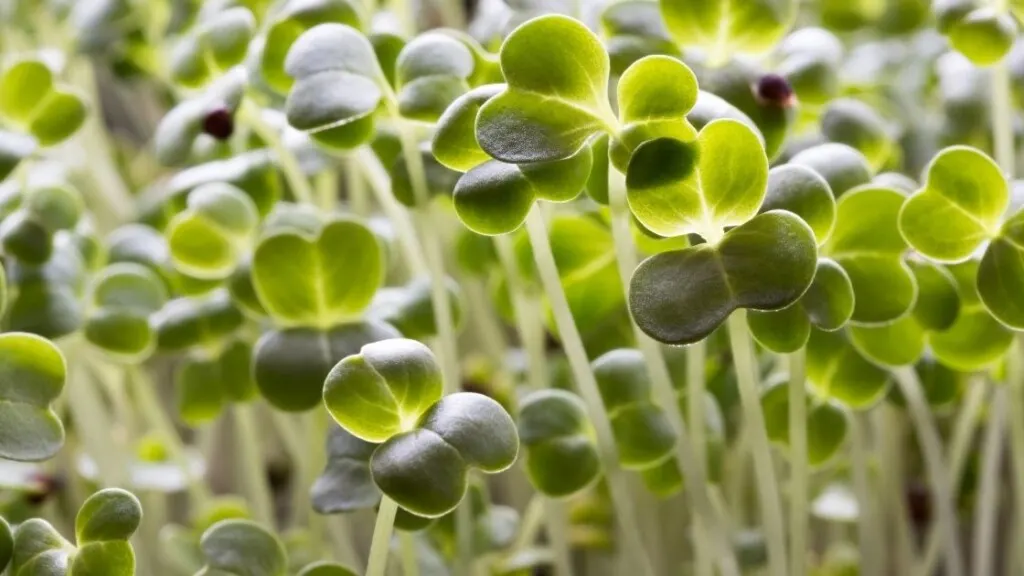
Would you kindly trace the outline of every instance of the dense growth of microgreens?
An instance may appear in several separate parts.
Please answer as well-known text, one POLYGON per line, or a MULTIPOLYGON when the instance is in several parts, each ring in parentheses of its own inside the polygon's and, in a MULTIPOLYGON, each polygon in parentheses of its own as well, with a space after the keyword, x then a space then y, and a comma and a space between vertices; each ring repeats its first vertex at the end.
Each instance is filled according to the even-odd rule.
POLYGON ((11 0, 0 4, 0 572, 14 576, 286 576, 596 575, 986 576, 1024 569, 1024 364, 1024 199, 1014 178, 1024 81, 1023 1, 1009 0, 11 0))

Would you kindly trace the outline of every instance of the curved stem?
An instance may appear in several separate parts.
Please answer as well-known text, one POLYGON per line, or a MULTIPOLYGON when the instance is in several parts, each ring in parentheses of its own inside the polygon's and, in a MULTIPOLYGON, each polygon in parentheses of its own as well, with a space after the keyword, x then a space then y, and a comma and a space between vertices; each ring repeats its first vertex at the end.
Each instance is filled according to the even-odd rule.
POLYGON ((728 329, 741 402, 755 467, 762 519, 768 550, 769 573, 773 576, 785 576, 787 572, 786 551, 782 513, 770 442, 767 435, 765 421, 760 404, 760 393, 757 382, 757 365, 746 325, 746 312, 741 309, 732 313, 728 320, 728 329))
MULTIPOLYGON (((739 575, 739 570, 731 544, 725 536, 708 496, 705 463, 698 455, 678 405, 676 391, 659 344, 642 332, 635 322, 631 322, 637 344, 645 359, 655 398, 667 417, 676 437, 675 454, 683 476, 688 479, 686 492, 699 520, 699 525, 711 541, 711 548, 716 552, 722 572, 727 576, 739 575)), ((609 167, 609 201, 612 233, 620 279, 628 297, 628 288, 632 275, 638 264, 632 233, 624 176, 613 167, 609 167)), ((706 548, 699 537, 696 548, 698 557, 702 556, 706 548)), ((703 410, 703 396, 690 400, 703 410)))
POLYGON ((239 403, 234 406, 234 421, 236 428, 236 443, 239 448, 243 478, 242 483, 252 509, 254 519, 270 527, 275 527, 272 499, 266 479, 263 460, 258 439, 259 427, 254 412, 254 406, 250 403, 239 403))
POLYGON ((998 514, 999 477, 1004 439, 1004 430, 1007 414, 1007 390, 1001 386, 995 392, 983 441, 982 448, 979 498, 974 520, 972 558, 972 574, 993 574, 993 563, 994 544, 997 539, 996 528, 996 521, 998 514))
POLYGON ((275 128, 263 120, 259 105, 244 99, 238 111, 239 119, 246 125, 261 139, 265 141, 268 146, 274 153, 283 173, 284 177, 297 201, 307 204, 315 204, 316 194, 294 153, 285 145, 281 136, 275 128))
MULTIPOLYGON (((803 576, 806 570, 808 516, 808 490, 807 405, 805 375, 805 350, 801 349, 788 355, 789 369, 788 401, 790 464, 790 556, 792 576, 803 576)), ((869 569, 866 573, 873 573, 869 569)))
POLYGON ((508 290, 513 303, 513 314, 522 345, 526 353, 528 361, 527 372, 527 381, 531 390, 539 390, 547 387, 548 377, 547 358, 544 345, 544 328, 542 323, 532 311, 539 309, 539 305, 528 296, 517 264, 511 239, 508 235, 494 237, 495 248, 505 275, 508 290))
POLYGON ((394 527, 394 522, 398 509, 397 503, 385 495, 381 499, 376 519, 365 576, 385 576, 390 546, 390 542, 394 527))
POLYGON ((384 214, 391 223, 404 253, 405 260, 411 274, 416 275, 422 275, 426 272, 425 258, 420 243, 416 237, 413 226, 408 214, 391 193, 390 177, 377 156, 367 145, 356 151, 354 157, 384 214))
MULTIPOLYGON (((968 384, 967 398, 960 410, 954 423, 952 437, 948 453, 953 493, 959 491, 968 457, 977 427, 980 414, 988 392, 988 384, 983 380, 968 384)), ((928 531, 924 547, 924 554, 917 575, 926 576, 933 574, 942 550, 942 539, 937 526, 933 524, 928 531)), ((1011 422, 1011 428, 1017 424, 1011 422)))
POLYGON ((946 564, 948 576, 963 576, 963 555, 960 544, 958 524, 953 501, 952 485, 942 452, 942 443, 916 374, 912 367, 903 367, 892 371, 906 401, 908 409, 923 455, 937 506, 939 531, 946 543, 946 564))
POLYGON ((534 544, 538 534, 543 524, 545 509, 544 496, 538 493, 534 493, 531 497, 521 516, 519 531, 511 549, 516 552, 522 551, 534 544))
POLYGON ((526 228, 544 289, 548 296, 561 340, 580 394, 587 406, 596 434, 599 453, 614 509, 622 529, 624 555, 641 576, 653 576, 653 570, 642 544, 634 507, 624 473, 620 465, 612 429, 580 336, 568 304, 551 247, 546 224, 540 206, 535 203, 526 218, 526 228))

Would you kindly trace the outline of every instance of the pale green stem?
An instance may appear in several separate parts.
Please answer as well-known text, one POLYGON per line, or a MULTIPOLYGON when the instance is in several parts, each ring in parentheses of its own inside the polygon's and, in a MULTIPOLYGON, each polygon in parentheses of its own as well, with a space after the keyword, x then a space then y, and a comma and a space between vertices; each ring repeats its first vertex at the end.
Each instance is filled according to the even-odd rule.
POLYGON ((361 565, 362 561, 359 554, 354 545, 353 535, 350 526, 349 520, 342 514, 335 514, 328 517, 327 522, 327 528, 331 538, 332 548, 332 552, 336 560, 346 565, 353 566, 361 565))
MULTIPOLYGON (((989 386, 984 379, 969 383, 965 401, 959 411, 953 427, 952 439, 948 451, 953 492, 958 494, 962 481, 963 475, 978 424, 981 411, 988 393, 989 386)), ((936 524, 930 527, 925 541, 923 558, 916 573, 921 576, 931 576, 934 572, 942 551, 942 539, 936 524)), ((1015 423, 1011 422, 1011 430, 1015 423)))
POLYGON ((263 456, 261 452, 259 440, 259 427, 254 412, 255 406, 251 403, 238 403, 233 406, 233 413, 236 430, 236 443, 239 449, 239 456, 241 467, 242 485, 255 520, 271 528, 275 527, 272 499, 266 479, 263 456))
POLYGON ((1004 61, 992 68, 991 72, 992 120, 993 142, 995 159, 1006 177, 1012 181, 1015 173, 1015 157, 1013 123, 1014 118, 1012 104, 1011 83, 1010 72, 1004 61))
POLYGON ((318 206, 328 214, 332 213, 336 209, 338 201, 338 186, 339 182, 337 173, 334 169, 329 167, 315 176, 315 189, 318 201, 318 206))
MULTIPOLYGON (((678 405, 677 395, 660 346, 632 322, 632 326, 636 341, 646 363, 655 399, 666 415, 676 437, 675 454, 683 476, 688 480, 686 492, 703 530, 710 540, 711 548, 716 553, 722 573, 726 576, 739 576, 739 570, 731 544, 725 536, 709 499, 704 461, 699 458, 678 405)), ((633 241, 624 175, 609 166, 609 205, 611 213, 611 225, 619 276, 624 289, 628 289, 632 275, 638 264, 635 245, 633 241)), ((700 557, 708 549, 699 541, 696 552, 700 557)), ((690 399, 703 408, 703 397, 690 399)))
POLYGON ((398 509, 397 503, 385 495, 381 500, 377 515, 365 576, 385 576, 390 547, 390 543, 394 527, 394 522, 398 509))
POLYGON ((371 207, 366 188, 366 183, 362 175, 362 170, 359 164, 359 157, 356 155, 345 158, 343 165, 343 173, 348 204, 352 212, 364 218, 369 216, 371 207))
MULTIPOLYGON (((706 379, 706 342, 700 341, 689 346, 686 350, 687 374, 687 396, 688 422, 697 466, 707 475, 705 468, 707 462, 705 409, 706 379)), ((694 562, 697 576, 713 576, 713 569, 710 556, 707 552, 708 547, 705 522, 694 513, 692 531, 694 562)), ((728 533, 723 524, 723 532, 728 533)))
POLYGON ((518 552, 526 549, 534 544, 541 528, 544 523, 545 503, 544 504, 545 496, 535 492, 531 497, 521 516, 519 531, 511 549, 518 552))
POLYGON ((475 278, 464 278, 461 284, 464 291, 469 310, 479 336, 478 342, 498 376, 507 376, 508 366, 505 355, 508 347, 502 327, 490 302, 485 285, 479 280, 475 278))
POLYGON ((807 405, 805 375, 805 352, 803 348, 788 355, 789 371, 788 402, 790 465, 790 554, 791 576, 802 576, 806 573, 808 516, 808 486, 807 405))
POLYGON ((507 287, 513 303, 513 312, 520 339, 528 360, 527 373, 527 380, 531 390, 540 390, 546 388, 548 383, 547 360, 543 337, 543 325, 534 311, 539 310, 539 305, 528 297, 516 261, 511 238, 507 234, 493 238, 497 254, 505 275, 507 287))
POLYGON ((156 575, 162 573, 162 564, 160 556, 163 549, 159 536, 161 529, 168 523, 167 512, 167 496, 161 492, 147 491, 139 494, 144 513, 143 518, 143 525, 139 535, 143 547, 142 551, 137 551, 137 555, 151 570, 150 574, 156 575))
POLYGON ((327 411, 321 407, 317 407, 308 415, 307 420, 305 444, 307 448, 305 457, 302 462, 303 467, 298 480, 299 484, 296 488, 304 495, 304 500, 300 503, 307 518, 307 523, 313 547, 314 557, 322 554, 326 528, 324 516, 316 513, 312 510, 312 504, 310 500, 310 490, 318 474, 326 467, 326 441, 329 424, 327 411))
MULTIPOLYGON (((100 484, 107 487, 125 486, 128 478, 128 467, 120 450, 111 449, 112 439, 109 433, 109 424, 113 417, 102 403, 98 389, 99 383, 95 374, 83 368, 72 373, 72 378, 66 387, 68 398, 67 406, 76 424, 76 429, 88 453, 96 463, 98 471, 100 484)), ((74 357, 69 355, 69 360, 79 360, 74 357)), ((68 366, 74 366, 74 362, 69 362, 68 366)))
MULTIPOLYGON (((1009 400, 1009 407, 1011 458, 1013 470, 1013 491, 1015 503, 1015 512, 1018 537, 1024 532, 1024 356, 1024 339, 1017 337, 1006 358, 1007 366, 1007 381, 1009 400)), ((1017 564, 1020 560, 1020 556, 1016 554, 1013 558, 1014 570, 1018 568, 1017 564)))
MULTIPOLYGON (((297 473, 297 479, 294 483, 291 501, 291 521, 293 525, 298 526, 303 524, 310 509, 309 496, 309 486, 311 482, 306 476, 308 467, 305 461, 307 451, 302 432, 293 419, 293 415, 276 410, 271 410, 271 419, 294 469, 297 473)), ((312 445, 308 451, 312 452, 312 445)), ((325 447, 321 443, 321 448, 325 447)))
POLYGON ((770 576, 786 576, 788 572, 783 520, 778 487, 772 455, 772 447, 767 435, 764 416, 761 410, 756 361, 746 324, 746 312, 741 309, 732 313, 728 320, 728 329, 741 402, 755 468, 762 521, 767 544, 769 572, 770 576))
POLYGON ((283 173, 285 180, 298 202, 306 204, 315 204, 316 195, 295 154, 285 145, 281 136, 275 128, 263 120, 259 105, 244 99, 237 113, 241 122, 250 127, 255 134, 266 143, 273 152, 283 173))
POLYGON ((555 576, 573 576, 573 572, 569 534, 568 518, 565 503, 559 500, 550 498, 544 498, 546 526, 549 544, 554 556, 555 576))
POLYGON ((895 408, 883 404, 875 409, 877 436, 887 440, 880 445, 882 466, 880 471, 881 495, 887 515, 887 525, 891 530, 891 537, 887 538, 886 542, 892 551, 887 557, 891 556, 895 574, 911 574, 916 562, 906 501, 904 481, 905 459, 904 455, 905 437, 903 422, 900 414, 895 408))
POLYGON ((377 156, 367 145, 356 150, 354 157, 372 191, 377 202, 394 229, 403 252, 407 266, 413 275, 421 275, 426 273, 426 260, 409 215, 402 205, 397 202, 391 191, 390 177, 377 156))
POLYGON ((1004 440, 1004 431, 1008 409, 1007 391, 1004 386, 995 390, 988 421, 983 439, 979 488, 979 497, 974 519, 972 556, 973 568, 971 574, 982 575, 994 573, 994 544, 997 539, 996 524, 998 513, 1001 463, 1004 440))
POLYGON ((881 559, 878 532, 879 528, 875 518, 875 506, 876 492, 870 482, 870 468, 868 460, 868 448, 865 428, 858 413, 848 412, 847 416, 850 434, 850 452, 853 481, 859 507, 858 522, 858 540, 861 562, 861 569, 863 574, 880 574, 885 573, 880 564, 881 559))
POLYGON ((631 567, 636 570, 639 576, 653 576, 653 571, 640 539, 637 521, 626 478, 620 465, 611 425, 590 366, 582 340, 571 313, 552 252, 546 224, 539 204, 534 204, 526 219, 526 228, 544 289, 548 296, 558 329, 559 335, 578 389, 588 409, 596 434, 599 454, 603 467, 613 506, 617 515, 623 537, 623 552, 631 567))
POLYGON ((135 394, 136 401, 145 421, 149 423, 161 437, 172 459, 181 468, 193 508, 203 510, 212 497, 211 493, 202 478, 195 478, 192 472, 187 454, 180 436, 169 416, 163 408, 156 394, 155 384, 140 367, 128 368, 135 394))
POLYGON ((940 532, 946 543, 946 562, 947 576, 962 576, 964 566, 952 489, 952 485, 943 454, 942 445, 932 414, 925 398, 916 374, 912 367, 901 367, 893 371, 897 383, 906 401, 909 414, 922 451, 937 509, 937 521, 940 532))
POLYGON ((402 568, 403 576, 419 576, 420 573, 418 560, 417 547, 414 534, 409 532, 400 532, 399 537, 401 549, 402 568))

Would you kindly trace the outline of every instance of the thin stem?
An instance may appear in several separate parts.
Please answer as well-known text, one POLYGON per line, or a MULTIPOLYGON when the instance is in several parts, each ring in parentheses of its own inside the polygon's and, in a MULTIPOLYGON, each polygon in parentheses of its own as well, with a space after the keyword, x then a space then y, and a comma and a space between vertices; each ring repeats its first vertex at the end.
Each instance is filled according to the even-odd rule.
POLYGON ((310 509, 309 496, 309 486, 313 480, 306 478, 308 466, 305 461, 308 450, 306 450, 302 432, 292 419, 292 415, 275 410, 271 410, 271 419, 280 440, 291 462, 293 469, 297 471, 298 479, 294 482, 291 500, 291 523, 296 526, 302 525, 310 509))
MULTIPOLYGON (((739 575, 739 570, 731 544, 725 536, 709 499, 704 461, 698 456, 678 405, 677 395, 661 349, 660 345, 640 330, 636 323, 631 323, 637 344, 645 359, 655 398, 667 417, 676 437, 675 454, 683 476, 688 479, 687 494, 699 520, 699 525, 711 540, 711 549, 717 552, 721 571, 727 576, 739 575)), ((609 199, 612 233, 620 279, 624 289, 629 285, 632 275, 638 264, 632 233, 624 176, 616 169, 609 167, 609 199)), ((702 556, 706 547, 699 541, 697 548, 698 556, 702 556)), ((703 409, 703 396, 690 399, 703 409)))
POLYGON ((964 563, 959 537, 958 525, 953 500, 952 486, 942 451, 942 443, 916 374, 911 366, 894 369, 895 379, 906 401, 909 413, 921 448, 937 507, 939 529, 946 543, 946 564, 948 576, 962 576, 964 563))
POLYGON ((522 551, 534 544, 538 534, 543 524, 545 509, 544 496, 536 492, 529 501, 521 516, 518 534, 512 547, 514 551, 522 551))
MULTIPOLYGON (((979 422, 979 417, 990 387, 982 379, 968 384, 967 397, 960 410, 954 423, 951 443, 948 452, 953 494, 959 491, 968 457, 979 422)), ((917 575, 926 576, 933 574, 942 550, 942 538, 937 525, 933 524, 929 529, 924 547, 924 554, 917 575)), ((1011 421, 1011 431, 1016 424, 1011 421)))
POLYGON ((858 413, 849 412, 848 419, 850 433, 851 463, 855 491, 859 505, 858 524, 858 540, 861 562, 861 569, 864 574, 880 574, 884 572, 879 564, 881 559, 874 505, 876 491, 872 487, 870 480, 866 431, 858 413))
POLYGON ((783 520, 778 487, 772 456, 772 449, 767 435, 765 421, 760 405, 760 393, 757 382, 757 366, 746 324, 746 312, 741 309, 732 313, 728 320, 728 329, 741 402, 755 467, 762 519, 767 543, 769 572, 773 576, 785 576, 787 572, 786 551, 783 520))
POLYGON ((394 521, 397 514, 398 507, 397 503, 385 495, 382 498, 378 511, 370 549, 368 562, 365 576, 385 576, 390 547, 390 543, 394 527, 394 521))
POLYGON ((892 568, 895 574, 911 574, 915 562, 908 511, 905 499, 903 449, 905 445, 905 435, 902 419, 894 407, 883 404, 874 409, 875 426, 878 437, 887 439, 880 446, 881 456, 880 479, 883 508, 886 512, 886 525, 892 531, 884 541, 891 548, 892 568))
MULTIPOLYGON (((686 349, 687 416, 696 463, 706 476, 707 451, 706 446, 705 398, 706 390, 706 343, 701 341, 691 345, 686 349)), ((703 519, 695 514, 691 533, 696 574, 700 576, 713 576, 713 570, 707 548, 707 528, 703 519)))
POLYGON ((560 500, 549 498, 544 498, 546 526, 549 544, 554 556, 555 576, 573 576, 574 571, 572 566, 571 549, 568 532, 569 528, 565 504, 560 500))
POLYGON ((401 549, 402 571, 404 576, 419 576, 420 573, 417 555, 417 548, 414 534, 409 532, 401 532, 399 535, 401 549))
POLYGON ((547 359, 543 338, 543 325, 532 311, 536 310, 540 307, 527 294, 515 257, 511 239, 507 234, 493 238, 497 254, 505 275, 507 287, 513 302, 513 314, 522 345, 526 353, 528 361, 527 372, 527 380, 531 390, 538 390, 548 387, 548 378, 547 359))
POLYGON ((259 428, 252 403, 239 403, 234 406, 234 422, 236 426, 236 440, 240 453, 242 481, 247 498, 252 508, 254 519, 270 527, 275 526, 272 499, 266 479, 263 460, 258 439, 259 428))
POLYGON ((315 204, 316 194, 294 153, 285 145, 281 136, 276 129, 265 121, 262 117, 259 105, 244 99, 238 111, 239 119, 253 131, 260 139, 264 140, 273 152, 280 166, 286 181, 297 201, 306 204, 315 204))
POLYGON ((991 74, 992 120, 993 144, 995 159, 1007 178, 1013 179, 1015 171, 1015 159, 1013 121, 1013 112, 1011 96, 1011 81, 1009 69, 1004 61, 992 68, 991 74))
MULTIPOLYGON (((95 375, 86 369, 81 368, 72 373, 73 377, 66 388, 68 396, 67 406, 76 424, 76 428, 88 453, 96 463, 100 484, 109 487, 124 486, 129 476, 127 466, 116 449, 111 449, 112 439, 109 434, 109 426, 111 416, 99 397, 98 384, 95 375)), ((74 362, 69 362, 68 366, 75 366, 74 362)))
MULTIPOLYGON (((806 570, 808 516, 808 488, 807 407, 805 373, 805 350, 801 349, 788 355, 789 369, 788 403, 790 463, 790 556, 792 576, 803 576, 806 570)), ((862 554, 862 558, 866 562, 866 557, 862 554)))
POLYGON ((998 513, 1000 473, 1007 411, 1007 390, 1002 386, 995 391, 990 413, 983 440, 979 497, 974 519, 972 556, 973 564, 972 574, 982 575, 993 573, 994 544, 997 539, 996 524, 998 513))
POLYGON ((365 217, 370 216, 370 202, 367 195, 366 184, 359 163, 359 157, 356 155, 345 158, 343 166, 343 172, 347 201, 352 212, 360 216, 365 217))
POLYGON ((362 565, 362 560, 354 545, 353 537, 348 518, 341 514, 335 514, 327 518, 327 528, 331 538, 332 550, 335 559, 346 565, 353 566, 362 565))
POLYGON ((641 576, 654 576, 649 559, 644 551, 626 478, 619 464, 618 454, 609 420, 584 348, 582 340, 571 313, 555 262, 545 221, 539 205, 534 204, 526 218, 526 228, 544 289, 548 296, 560 337, 578 389, 586 405, 596 432, 598 448, 613 506, 622 527, 624 555, 641 576))
MULTIPOLYGON (((1006 357, 1007 367, 1007 381, 1009 400, 1009 408, 1011 455, 1011 459, 1013 470, 1013 489, 1018 537, 1024 530, 1024 356, 1024 339, 1018 336, 1006 357)), ((1014 559, 1014 564, 1021 559, 1018 554, 1014 559)))
POLYGON ((307 517, 307 524, 312 542, 314 555, 319 555, 322 551, 326 529, 325 517, 313 511, 310 499, 310 489, 320 471, 324 469, 326 462, 326 450, 325 446, 329 427, 328 415, 325 409, 318 407, 309 414, 307 421, 305 442, 306 454, 302 461, 302 467, 297 488, 304 497, 300 504, 303 508, 303 512, 307 517))
POLYGON ((327 213, 332 213, 336 209, 338 201, 338 174, 334 169, 329 167, 315 176, 315 189, 319 207, 327 213))
POLYGON ((403 252, 406 264, 411 274, 416 275, 422 275, 426 273, 426 259, 409 215, 402 205, 398 203, 391 192, 390 178, 376 154, 368 147, 363 146, 355 152, 355 158, 376 200, 394 229, 403 252))

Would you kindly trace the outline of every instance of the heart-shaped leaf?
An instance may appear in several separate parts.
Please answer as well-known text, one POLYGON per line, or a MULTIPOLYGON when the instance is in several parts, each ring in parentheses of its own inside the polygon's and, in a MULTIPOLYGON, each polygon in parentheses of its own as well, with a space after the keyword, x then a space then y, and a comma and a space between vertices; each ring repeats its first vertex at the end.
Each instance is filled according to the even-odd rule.
POLYGON ((655 340, 671 344, 689 344, 703 339, 722 323, 734 309, 743 307, 758 310, 778 310, 793 304, 807 290, 815 274, 817 255, 816 243, 811 229, 798 217, 786 211, 774 211, 758 215, 749 221, 727 232, 717 246, 703 244, 682 250, 660 253, 642 262, 632 277, 629 294, 630 309, 638 326, 655 340))
POLYGON ((243 62, 248 52, 250 41, 256 33, 257 23, 254 13, 244 6, 234 6, 206 15, 190 33, 181 39, 172 51, 170 66, 171 76, 177 82, 189 88, 196 88, 205 84, 209 79, 222 73, 243 62))
POLYGON ((223 133, 215 133, 209 135, 222 139, 233 131, 233 115, 239 106, 247 83, 247 77, 243 69, 239 68, 226 74, 214 82, 197 95, 183 101, 177 105, 161 118, 153 139, 157 159, 164 165, 175 166, 184 164, 191 158, 198 137, 207 131, 207 120, 214 115, 221 115, 227 127, 223 133))
POLYGON ((8 569, 11 575, 31 574, 54 575, 66 574, 69 567, 71 555, 75 552, 74 546, 66 540, 47 522, 40 518, 32 518, 19 525, 14 536, 14 552, 8 569))
POLYGON ((547 389, 531 393, 521 401, 518 427, 520 439, 526 451, 525 466, 531 482, 541 493, 552 497, 567 497, 580 491, 593 483, 600 476, 601 470, 594 431, 582 400, 572 393, 558 389, 547 389))
POLYGON ((191 425, 196 425, 213 420, 220 415, 225 404, 231 402, 245 402, 253 399, 259 394, 252 373, 252 346, 241 340, 235 340, 222 349, 217 357, 212 358, 202 354, 193 354, 183 360, 176 371, 174 380, 177 393, 178 413, 184 422, 191 425))
POLYGON ((998 321, 991 315, 981 300, 977 286, 980 269, 978 260, 969 260, 948 268, 956 279, 961 302, 960 310, 953 325, 944 331, 932 333, 929 338, 929 343, 934 354, 942 363, 952 368, 963 371, 980 370, 1001 359, 1014 340, 1014 332, 998 321))
POLYGON ((954 324, 960 313, 961 301, 956 279, 953 275, 940 265, 917 259, 911 259, 907 262, 913 272, 919 290, 913 313, 914 319, 927 331, 943 331, 948 329, 954 324))
POLYGON ((647 367, 640 351, 633 349, 616 349, 602 355, 593 362, 592 367, 605 408, 608 413, 622 467, 634 469, 644 469, 653 467, 668 458, 675 446, 675 435, 664 412, 653 402, 647 367))
POLYGON ((225 572, 239 576, 285 576, 288 566, 286 552, 284 546, 278 538, 254 521, 239 519, 230 519, 218 522, 203 533, 200 544, 207 568, 225 572))
POLYGON ((908 247, 897 226, 898 216, 905 197, 898 190, 868 185, 847 192, 837 201, 836 222, 831 236, 823 250, 841 265, 850 277, 856 299, 851 322, 858 324, 874 325, 892 322, 911 312, 917 297, 918 289, 911 269, 902 258, 908 247))
POLYGON ((195 298, 189 297, 171 300, 150 319, 156 332, 158 349, 165 351, 176 351, 202 345, 215 345, 242 325, 244 318, 239 309, 235 306, 226 290, 220 289, 204 296, 195 298))
POLYGON ((1010 51, 1015 41, 1019 28, 1016 20, 1007 11, 988 6, 983 6, 970 11, 948 29, 947 35, 952 46, 978 66, 989 66, 999 63, 1010 51))
POLYGON ((957 262, 969 258, 985 240, 997 236, 1002 216, 1009 202, 1009 187, 999 167, 985 153, 962 145, 945 149, 935 156, 928 166, 923 187, 907 199, 899 216, 900 230, 912 248, 931 259, 942 262, 957 262))
POLYGON ((697 79, 692 70, 678 59, 666 56, 648 56, 637 61, 622 74, 617 86, 617 100, 619 108, 619 118, 623 126, 612 145, 611 159, 621 172, 627 169, 632 152, 644 142, 664 137, 686 142, 694 140, 696 136, 695 130, 686 119, 686 115, 696 104, 698 92, 697 79))
POLYGON ((1024 219, 1024 210, 1020 210, 1005 222, 998 237, 991 241, 982 258, 978 269, 977 290, 982 302, 991 314, 998 320, 1011 328, 1018 330, 1024 329, 1024 308, 1018 300, 1019 291, 1024 285, 1024 219))
POLYGON ((508 85, 506 90, 490 99, 481 107, 477 120, 477 136, 480 146, 492 157, 501 161, 518 164, 561 160, 576 154, 593 135, 601 131, 614 132, 617 122, 607 97, 609 70, 608 56, 598 37, 577 20, 559 15, 545 15, 522 24, 505 39, 500 52, 501 68, 508 85))
POLYGON ((449 34, 441 32, 427 32, 416 37, 403 47, 397 58, 395 68, 395 78, 397 86, 397 101, 399 113, 404 117, 423 122, 435 122, 454 100, 469 90, 469 80, 473 73, 475 65, 474 55, 466 45, 449 34))
POLYGON ((652 55, 681 56, 680 50, 671 40, 656 4, 643 0, 629 0, 608 5, 601 15, 601 22, 610 58, 612 76, 619 76, 631 65, 641 58, 652 55))
POLYGON ((801 103, 816 106, 824 105, 834 98, 839 88, 839 74, 844 54, 843 44, 835 34, 823 28, 817 27, 806 27, 793 31, 778 45, 779 62, 775 71, 787 80, 799 98, 801 103))
POLYGON ((78 576, 104 575, 117 576, 133 576, 135 572, 135 555, 129 540, 138 529, 142 518, 142 508, 137 498, 125 490, 110 488, 95 493, 84 502, 76 518, 75 527, 78 550, 73 559, 68 574, 78 576))
POLYGON ((312 27, 296 40, 289 51, 285 63, 285 72, 295 80, 288 95, 285 109, 288 121, 295 128, 307 131, 322 144, 344 148, 352 148, 367 141, 372 135, 372 115, 389 88, 371 43, 357 30, 344 24, 326 23, 312 27))
POLYGON ((885 371, 867 360, 850 344, 841 332, 827 332, 819 330, 813 330, 806 349, 807 365, 807 379, 813 392, 820 398, 836 401, 850 408, 861 409, 869 407, 885 395, 889 384, 889 376, 885 371))
POLYGON ((167 299, 166 289, 161 279, 147 267, 131 262, 119 262, 102 269, 93 282, 91 299, 94 307, 86 317, 84 335, 89 342, 121 361, 135 363, 145 358, 156 348, 156 335, 149 323, 149 317, 163 307, 167 299))
POLYGON ((712 65, 720 65, 736 54, 760 54, 772 49, 785 33, 796 17, 797 3, 793 0, 746 0, 739 2, 731 0, 704 0, 694 3, 683 0, 660 0, 662 14, 669 31, 679 45, 703 49, 712 65))
POLYGON ((577 197, 587 183, 593 163, 593 158, 589 148, 585 147, 565 160, 519 165, 492 160, 471 169, 461 177, 455 187, 453 199, 455 210, 463 224, 475 232, 487 235, 498 235, 512 232, 521 226, 533 204, 538 199, 559 202, 569 201, 577 197))
MULTIPOLYGON (((843 410, 827 402, 815 404, 808 398, 806 414, 807 463, 814 467, 819 467, 826 463, 841 449, 847 433, 847 421, 843 410)), ((789 391, 787 382, 779 382, 772 385, 761 393, 761 408, 765 416, 766 430, 770 440, 785 447, 789 447, 789 391)))
POLYGON ((266 400, 279 409, 289 411, 303 411, 315 408, 323 401, 324 380, 340 360, 359 351, 362 346, 377 341, 400 337, 399 333, 389 325, 374 320, 348 324, 342 324, 326 330, 307 328, 292 328, 266 331, 256 344, 253 354, 253 375, 260 392, 266 400))
POLYGON ((378 445, 357 438, 340 426, 331 426, 327 441, 327 461, 325 469, 315 481, 311 489, 312 505, 315 511, 321 514, 334 514, 375 507, 381 499, 381 493, 373 481, 369 464, 370 458, 378 445))
POLYGON ((325 328, 357 318, 369 304, 382 281, 384 267, 381 245, 371 230, 356 220, 336 218, 324 226, 316 237, 293 232, 279 232, 263 238, 256 247, 252 264, 253 283, 263 306, 279 324, 325 328))
POLYGON ((51 146, 60 143, 76 132, 84 122, 88 113, 85 98, 74 89, 56 81, 50 67, 40 58, 21 58, 6 67, 0 79, 0 114, 24 131, 30 133, 40 145, 51 146))
POLYGON ((344 0, 289 0, 275 13, 267 31, 265 43, 260 64, 260 71, 263 78, 271 88, 281 93, 287 93, 294 81, 285 71, 285 63, 287 54, 294 43, 305 31, 319 24, 334 22, 357 28, 361 25, 360 4, 344 0))
POLYGON ((701 85, 703 89, 718 96, 749 118, 762 138, 767 156, 774 160, 782 151, 787 138, 797 119, 795 102, 792 90, 782 78, 766 69, 760 64, 750 60, 736 59, 719 68, 706 69, 701 78, 701 85))
POLYGON ((460 96, 451 103, 437 121, 436 129, 432 138, 432 152, 437 161, 448 168, 461 172, 465 172, 491 159, 478 144, 476 133, 476 119, 482 105, 490 99, 504 90, 504 84, 488 84, 471 90, 460 96))
POLYGON ((231 184, 206 184, 195 189, 189 194, 186 209, 171 220, 165 233, 167 237, 172 262, 178 270, 193 277, 203 279, 223 279, 233 271, 259 221, 259 216, 256 206, 246 194, 231 184))
POLYGON ((812 229, 820 246, 831 234, 836 215, 835 199, 826 180, 812 169, 799 165, 788 164, 774 168, 769 171, 765 196, 760 208, 761 212, 780 209, 789 211, 801 217, 812 229))
POLYGON ((873 170, 881 169, 893 153, 894 143, 886 120, 873 108, 862 101, 850 98, 841 98, 830 101, 821 116, 821 133, 830 141, 848 145, 862 153, 873 170))
POLYGON ((63 390, 66 374, 65 360, 58 348, 48 340, 32 334, 11 332, 0 335, 0 405, 0 457, 21 461, 36 461, 45 460, 55 455, 64 443, 64 428, 51 405, 63 390))
POLYGON ((851 326, 849 333, 851 343, 868 359, 880 365, 893 367, 910 365, 916 363, 924 353, 926 344, 926 333, 913 315, 908 315, 888 324, 877 326, 851 326))
POLYGON ((792 157, 788 163, 809 167, 824 177, 836 198, 839 198, 848 191, 856 187, 869 183, 872 178, 871 168, 866 158, 857 150, 845 144, 835 143, 828 143, 815 146, 801 151, 792 157))
POLYGON ((384 494, 396 501, 403 508, 419 516, 438 517, 455 510, 467 491, 467 476, 471 468, 487 473, 496 473, 505 470, 515 462, 518 453, 519 443, 514 422, 501 405, 486 396, 473 393, 456 393, 437 401, 413 423, 413 429, 395 434, 379 446, 371 457, 370 465, 374 481, 384 494))
POLYGON ((627 171, 627 193, 631 211, 646 228, 661 236, 669 237, 695 233, 712 242, 720 238, 723 228, 743 224, 756 214, 765 194, 768 177, 768 161, 760 140, 748 126, 733 120, 716 120, 704 127, 694 142, 690 143, 672 139, 658 139, 642 145, 633 155, 627 171))

